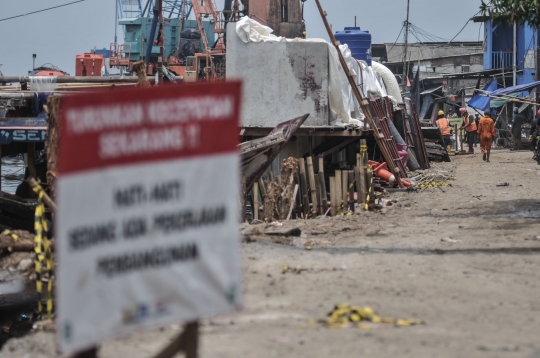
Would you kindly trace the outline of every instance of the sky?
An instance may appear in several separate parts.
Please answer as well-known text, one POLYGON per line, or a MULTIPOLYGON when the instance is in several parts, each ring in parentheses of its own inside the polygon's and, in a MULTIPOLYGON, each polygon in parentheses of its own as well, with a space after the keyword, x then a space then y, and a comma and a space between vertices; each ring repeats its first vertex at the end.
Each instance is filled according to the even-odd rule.
MULTIPOLYGON (((74 76, 75 56, 95 48, 109 48, 110 43, 114 41, 115 21, 115 0, 86 0, 76 4, 0 22, 0 70, 6 76, 25 76, 32 67, 32 53, 37 54, 36 67, 49 62, 74 76)), ((407 0, 320 0, 334 31, 340 30, 347 26, 354 26, 354 16, 357 16, 357 26, 370 31, 373 43, 395 42, 406 18, 407 0)), ((480 0, 410 0, 410 23, 431 34, 444 39, 451 39, 456 35, 471 16, 478 12, 480 0)), ((67 3, 74 0, 0 0, 0 20, 5 18, 67 3)), ((306 0, 304 15, 308 37, 329 39, 314 0, 306 0)), ((480 25, 471 21, 454 41, 481 41, 480 25)), ((119 43, 123 36, 122 29, 118 27, 119 43)), ((223 0, 216 0, 218 7, 222 7, 223 0)), ((404 41, 402 33, 397 42, 404 41)), ((414 36, 409 35, 410 41, 415 42, 414 36)))

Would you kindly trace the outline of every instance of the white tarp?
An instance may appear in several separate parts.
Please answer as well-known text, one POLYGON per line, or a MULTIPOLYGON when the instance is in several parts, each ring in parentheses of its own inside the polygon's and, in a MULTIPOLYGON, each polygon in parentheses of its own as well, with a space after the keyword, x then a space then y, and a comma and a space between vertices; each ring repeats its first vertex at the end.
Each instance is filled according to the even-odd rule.
MULTIPOLYGON (((338 54, 334 46, 323 39, 289 39, 272 35, 273 30, 248 17, 244 17, 236 23, 236 32, 239 37, 244 43, 253 42, 325 42, 328 46, 330 55, 329 62, 329 83, 328 90, 331 121, 334 124, 342 124, 363 125, 364 114, 361 111, 340 63, 338 54), (351 117, 352 112, 356 118, 351 117)), ((377 75, 367 66, 362 65, 352 57, 348 46, 346 45, 340 45, 340 49, 348 66, 350 71, 354 74, 355 80, 360 86, 362 92, 365 97, 380 96, 386 96, 386 91, 377 75)))

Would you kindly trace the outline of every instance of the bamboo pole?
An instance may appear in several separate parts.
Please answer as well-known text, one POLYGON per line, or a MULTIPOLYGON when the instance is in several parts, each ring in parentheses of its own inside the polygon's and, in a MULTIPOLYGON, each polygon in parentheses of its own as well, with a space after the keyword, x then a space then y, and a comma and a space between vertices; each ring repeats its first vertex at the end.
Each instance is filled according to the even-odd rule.
MULTIPOLYGON (((49 196, 45 193, 43 193, 43 195, 42 199, 44 204, 54 213, 56 212, 57 207, 56 205, 49 196)), ((33 178, 35 177, 30 176, 28 179, 29 184, 32 189, 37 188, 41 188, 37 181, 33 178)))

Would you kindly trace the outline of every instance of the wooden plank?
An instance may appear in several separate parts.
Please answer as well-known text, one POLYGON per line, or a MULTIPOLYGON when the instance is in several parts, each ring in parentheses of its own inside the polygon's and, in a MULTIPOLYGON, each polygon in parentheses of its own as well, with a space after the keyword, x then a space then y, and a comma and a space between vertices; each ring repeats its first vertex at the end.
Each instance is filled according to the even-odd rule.
POLYGON ((242 173, 241 178, 241 190, 240 207, 240 211, 241 223, 245 222, 246 220, 247 199, 246 198, 247 194, 246 187, 246 179, 244 175, 242 173))
POLYGON ((254 220, 259 220, 259 184, 260 183, 256 182, 253 185, 252 193, 253 205, 253 214, 254 220))
POLYGON ((186 324, 183 332, 172 341, 160 352, 153 358, 172 358, 180 352, 184 352, 186 358, 197 358, 198 352, 199 324, 197 321, 186 324))
POLYGON ((310 209, 309 204, 309 194, 306 175, 305 161, 304 158, 300 158, 299 160, 300 176, 300 181, 302 196, 302 203, 304 218, 307 218, 309 214, 310 209))
POLYGON ((295 198, 296 198, 299 187, 298 183, 297 185, 296 183, 295 185, 292 198, 289 210, 286 220, 290 220, 291 215, 294 208, 296 204, 296 202, 295 198))
POLYGON ((326 184, 325 181, 324 172, 320 171, 319 171, 318 175, 319 183, 319 188, 321 203, 320 208, 321 206, 321 215, 325 215, 327 211, 328 207, 326 184))
POLYGON ((342 184, 341 182, 342 188, 341 192, 342 198, 342 207, 344 212, 347 211, 348 203, 347 204, 348 198, 348 187, 349 183, 347 175, 347 171, 342 171, 342 184))
POLYGON ((72 358, 97 358, 97 351, 98 351, 97 347, 93 347, 80 352, 79 352, 72 356, 72 358))
POLYGON ((335 173, 335 182, 336 186, 335 190, 336 198, 336 206, 339 210, 339 208, 342 204, 341 205, 342 199, 342 171, 340 170, 336 170, 335 173))
POLYGON ((266 185, 263 178, 261 176, 258 181, 259 185, 259 189, 264 200, 264 196, 266 196, 266 191, 267 193, 266 186, 266 185))
MULTIPOLYGON (((336 177, 331 177, 329 179, 330 187, 330 191, 331 211, 331 216, 335 216, 337 212, 336 183, 336 177)), ((336 171, 336 175, 337 173, 339 171, 336 171)))
POLYGON ((318 207, 317 192, 318 194, 315 178, 313 166, 312 157, 307 157, 307 166, 308 174, 310 189, 313 213, 316 215, 318 211, 318 207))
POLYGON ((354 169, 354 175, 356 188, 357 196, 356 202, 359 206, 360 205, 364 204, 362 198, 362 194, 360 189, 358 188, 361 188, 361 183, 362 181, 360 175, 360 171, 358 166, 355 166, 354 169))
POLYGON ((349 192, 349 200, 348 198, 349 210, 352 212, 354 212, 355 207, 354 196, 354 185, 352 185, 354 182, 354 172, 352 171, 348 171, 348 183, 350 183, 349 186, 348 190, 349 192))
POLYGON ((368 190, 367 173, 366 175, 367 169, 367 149, 366 140, 360 140, 360 149, 359 168, 358 166, 359 172, 359 176, 360 183, 359 191, 359 199, 358 203, 364 207, 366 203, 367 193, 368 195, 368 190))

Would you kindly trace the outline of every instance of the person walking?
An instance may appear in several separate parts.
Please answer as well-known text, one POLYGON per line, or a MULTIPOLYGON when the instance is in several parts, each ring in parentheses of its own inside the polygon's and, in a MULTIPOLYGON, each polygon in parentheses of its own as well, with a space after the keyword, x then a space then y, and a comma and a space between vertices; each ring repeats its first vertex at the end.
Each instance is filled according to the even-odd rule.
POLYGON ((490 153, 492 142, 496 135, 495 131, 494 122, 490 116, 490 111, 488 110, 484 112, 484 117, 481 118, 479 122, 477 131, 479 136, 481 152, 483 153, 483 160, 490 163, 490 153))
POLYGON ((513 111, 514 115, 513 114, 512 130, 512 134, 513 150, 521 150, 522 148, 521 134, 522 132, 522 126, 525 120, 525 119, 518 111, 518 107, 514 107, 513 111))
POLYGON ((538 131, 537 127, 540 126, 540 108, 537 112, 537 115, 531 124, 531 127, 529 131, 529 136, 528 138, 531 142, 530 143, 530 150, 534 152, 533 159, 535 160, 537 159, 536 148, 537 142, 536 135, 535 135, 538 131))
POLYGON ((474 153, 474 148, 473 148, 476 136, 477 128, 476 122, 472 116, 467 112, 466 108, 460 108, 460 112, 463 118, 463 121, 461 129, 465 128, 466 132, 466 138, 469 149, 468 153, 474 153))
MULTIPOLYGON (((476 127, 478 128, 480 117, 478 113, 476 113, 475 116, 474 120, 475 120, 476 127)), ((473 146, 477 147, 477 145, 479 142, 478 136, 476 132, 475 134, 475 145, 473 146)))
POLYGON ((437 127, 440 129, 440 132, 443 139, 444 144, 446 147, 448 154, 451 154, 451 141, 450 137, 451 133, 450 128, 450 123, 448 119, 444 117, 444 111, 439 109, 438 114, 438 119, 436 122, 437 127))

